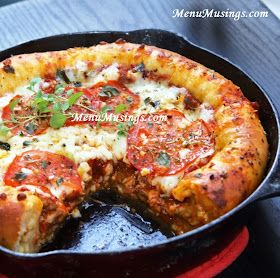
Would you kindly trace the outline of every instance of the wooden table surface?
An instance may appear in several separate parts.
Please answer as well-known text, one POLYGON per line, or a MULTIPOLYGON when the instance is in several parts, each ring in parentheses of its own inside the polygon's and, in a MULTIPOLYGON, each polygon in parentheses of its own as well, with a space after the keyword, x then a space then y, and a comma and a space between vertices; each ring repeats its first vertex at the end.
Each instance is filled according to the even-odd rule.
MULTIPOLYGON (((242 18, 238 21, 231 18, 172 18, 174 9, 197 10, 208 9, 242 11, 264 11, 268 9, 257 0, 222 1, 216 0, 187 0, 66 0, 30 0, 0 7, 0 50, 13 46, 25 41, 55 34, 71 32, 95 30, 129 30, 145 28, 160 28, 181 33, 191 41, 223 56, 238 65, 258 82, 270 96, 280 112, 280 21, 269 11, 267 18, 242 18)), ((265 275, 269 277, 279 277, 280 267, 280 203, 278 198, 257 204, 255 212, 249 224, 251 236, 250 244, 245 253, 227 270, 220 277, 261 277, 265 275)), ((0 0, 5 4, 10 1, 0 0)))

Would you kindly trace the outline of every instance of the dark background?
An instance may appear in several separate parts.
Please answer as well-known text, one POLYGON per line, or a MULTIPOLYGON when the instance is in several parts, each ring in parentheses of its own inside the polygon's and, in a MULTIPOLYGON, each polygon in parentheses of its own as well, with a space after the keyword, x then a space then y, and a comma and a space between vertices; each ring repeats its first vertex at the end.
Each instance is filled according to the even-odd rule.
MULTIPOLYGON (((0 0, 0 25, 0 50, 7 48, 28 40, 61 33, 94 30, 129 30, 145 28, 159 28, 181 33, 194 43, 220 54, 239 66, 261 85, 270 96, 280 112, 280 22, 270 10, 267 18, 241 18, 238 22, 231 18, 172 18, 173 9, 198 10, 208 9, 242 11, 262 11, 267 9, 260 1, 256 0, 221 1, 217 0, 133 0, 32 0, 28 1, 0 0)), ((257 204, 248 226, 250 233, 250 242, 248 248, 234 264, 219 277, 280 277, 280 202, 278 197, 272 200, 263 201, 257 204)))

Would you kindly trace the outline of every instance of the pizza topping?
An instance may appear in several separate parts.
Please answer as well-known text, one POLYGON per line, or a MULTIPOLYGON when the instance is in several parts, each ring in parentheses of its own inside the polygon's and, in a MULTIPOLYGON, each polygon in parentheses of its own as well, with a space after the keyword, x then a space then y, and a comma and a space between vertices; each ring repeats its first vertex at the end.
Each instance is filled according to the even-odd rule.
POLYGON ((103 86, 101 90, 98 94, 98 96, 103 97, 109 97, 118 96, 120 93, 117 89, 111 86, 107 85, 103 86))
POLYGON ((170 165, 170 158, 169 154, 161 151, 158 156, 156 160, 157 163, 163 166, 169 167, 170 165))
POLYGON ((25 193, 19 193, 17 196, 17 200, 20 201, 22 201, 26 199, 27 197, 25 193))
POLYGON ((63 81, 68 84, 72 83, 71 82, 65 72, 65 70, 59 69, 58 71, 57 69, 56 76, 57 78, 63 81))
POLYGON ((133 70, 131 71, 136 72, 142 72, 142 74, 145 70, 145 65, 142 63, 141 63, 137 65, 133 68, 133 70))
POLYGON ((3 70, 7 73, 15 74, 15 70, 13 66, 12 68, 11 61, 11 59, 5 59, 7 60, 3 61, 4 67, 3 65, 3 70))
POLYGON ((134 109, 138 107, 140 100, 139 96, 133 93, 125 86, 117 81, 110 80, 106 83, 102 82, 97 83, 91 88, 90 92, 93 98, 93 103, 99 103, 101 102, 112 108, 112 110, 117 109, 115 108, 122 106, 123 110, 118 112, 124 112, 129 113, 134 109))
MULTIPOLYGON (((95 123, 95 121, 86 119, 84 120, 73 120, 73 115, 90 114, 96 115, 109 112, 117 114, 122 113, 128 114, 139 105, 139 96, 135 95, 124 85, 116 81, 100 82, 90 88, 80 87, 76 87, 73 85, 64 86, 55 80, 48 79, 44 80, 37 78, 32 80, 27 88, 34 93, 29 97, 25 97, 18 95, 13 98, 7 106, 3 108, 2 118, 3 122, 0 127, 3 134, 10 130, 14 134, 22 133, 24 135, 30 136, 39 134, 45 131, 48 126, 57 129, 63 126, 74 125, 86 122, 95 123), (104 111, 105 106, 109 108, 104 111)), ((57 72, 62 78, 65 74, 61 70, 57 72)))
POLYGON ((31 99, 18 96, 15 96, 8 105, 3 108, 2 117, 3 122, 5 123, 5 127, 9 130, 14 134, 21 132, 25 135, 33 135, 42 133, 48 126, 48 118, 44 115, 38 115, 38 116, 34 114, 33 109, 30 105, 31 99))
POLYGON ((0 141, 0 149, 4 150, 9 151, 11 147, 9 143, 4 142, 0 141))
POLYGON ((22 181, 26 179, 27 175, 28 174, 21 172, 17 172, 19 173, 15 173, 14 178, 14 179, 18 181, 22 181))
POLYGON ((184 99, 184 105, 185 109, 189 110, 193 110, 199 107, 200 106, 200 102, 195 98, 187 91, 186 92, 184 99))
POLYGON ((166 121, 153 122, 152 125, 147 121, 140 122, 139 124, 134 126, 129 130, 127 139, 128 145, 128 149, 127 156, 132 165, 142 173, 148 170, 151 174, 160 176, 173 175, 188 168, 194 161, 200 165, 208 161, 201 159, 212 155, 214 151, 214 141, 212 135, 208 129, 207 124, 203 121, 199 120, 191 123, 185 128, 180 127, 180 123, 185 120, 184 115, 180 112, 176 110, 170 110, 168 111, 161 111, 156 115, 166 115, 166 121))
POLYGON ((39 151, 34 150, 25 152, 21 155, 15 158, 8 168, 4 177, 4 181, 6 185, 14 186, 15 187, 27 184, 30 185, 39 186, 43 185, 49 189, 52 194, 62 201, 66 201, 74 199, 81 195, 83 190, 80 176, 77 171, 77 167, 72 160, 64 156, 57 154, 44 151, 39 151))
POLYGON ((7 194, 3 192, 1 193, 0 194, 0 200, 5 201, 7 198, 7 194))

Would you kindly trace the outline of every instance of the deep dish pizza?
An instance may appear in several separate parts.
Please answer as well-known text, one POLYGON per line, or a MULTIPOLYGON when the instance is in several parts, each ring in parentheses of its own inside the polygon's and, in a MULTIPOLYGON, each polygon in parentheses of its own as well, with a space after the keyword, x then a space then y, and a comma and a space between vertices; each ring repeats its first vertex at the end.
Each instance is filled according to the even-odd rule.
POLYGON ((191 60, 169 51, 150 46, 131 44, 120 40, 115 43, 104 43, 88 48, 76 48, 63 51, 30 54, 15 56, 0 63, 0 174, 1 178, 0 193, 0 244, 10 249, 22 252, 37 252, 46 243, 52 240, 53 236, 69 215, 78 216, 77 206, 91 193, 106 189, 130 199, 140 201, 155 218, 169 225, 172 230, 178 234, 191 230, 215 219, 235 207, 257 187, 262 178, 268 157, 268 146, 265 133, 258 117, 256 107, 246 99, 239 88, 219 74, 191 60))

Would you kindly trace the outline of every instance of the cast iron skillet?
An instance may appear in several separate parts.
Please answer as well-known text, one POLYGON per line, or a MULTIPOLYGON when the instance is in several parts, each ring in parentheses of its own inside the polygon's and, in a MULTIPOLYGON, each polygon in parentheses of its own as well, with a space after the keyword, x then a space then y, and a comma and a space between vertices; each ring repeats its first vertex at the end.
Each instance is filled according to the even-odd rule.
POLYGON ((276 110, 268 96, 261 87, 236 66, 215 54, 191 43, 181 36, 173 33, 161 30, 148 29, 128 32, 90 32, 59 35, 28 42, 1 52, 0 57, 1 61, 13 55, 25 53, 40 52, 65 49, 78 46, 90 46, 102 41, 113 42, 120 38, 135 43, 143 43, 156 46, 174 51, 217 71, 240 86, 246 97, 261 104, 260 117, 267 134, 270 147, 270 157, 266 175, 256 191, 234 209, 212 222, 199 228, 182 235, 170 237, 170 234, 162 232, 154 223, 129 210, 125 205, 123 200, 110 196, 100 197, 101 202, 92 200, 82 206, 83 215, 82 219, 68 221, 53 243, 45 247, 41 253, 35 254, 20 254, 0 247, 0 268, 2 273, 7 274, 11 277, 36 276, 63 277, 86 276, 105 277, 110 275, 115 277, 134 276, 170 276, 190 267, 204 259, 224 244, 232 239, 246 221, 250 210, 256 201, 280 195, 280 175, 276 172, 279 168, 279 119, 276 110))

